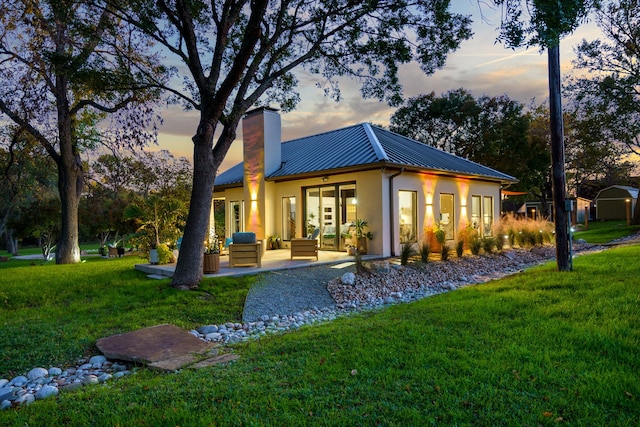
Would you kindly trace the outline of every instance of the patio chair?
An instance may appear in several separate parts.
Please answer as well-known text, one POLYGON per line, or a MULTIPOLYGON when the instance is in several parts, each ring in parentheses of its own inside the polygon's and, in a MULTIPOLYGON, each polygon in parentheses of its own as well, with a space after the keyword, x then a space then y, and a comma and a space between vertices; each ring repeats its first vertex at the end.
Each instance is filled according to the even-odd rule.
POLYGON ((292 261, 294 257, 315 257, 318 261, 318 244, 317 239, 320 233, 320 229, 316 228, 311 235, 306 238, 295 238, 291 240, 291 251, 290 258, 292 261))
POLYGON ((229 246, 229 267, 256 265, 260 268, 261 266, 262 250, 262 241, 256 241, 256 235, 252 232, 240 232, 232 234, 232 242, 229 246))

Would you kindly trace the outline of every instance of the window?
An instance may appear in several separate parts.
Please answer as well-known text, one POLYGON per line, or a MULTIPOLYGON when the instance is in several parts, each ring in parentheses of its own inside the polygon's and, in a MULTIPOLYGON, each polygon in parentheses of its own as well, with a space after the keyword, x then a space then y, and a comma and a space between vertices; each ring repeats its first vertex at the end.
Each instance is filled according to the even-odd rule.
POLYGON ((472 196, 471 209, 471 226, 480 233, 481 232, 480 228, 480 224, 482 216, 481 214, 481 210, 482 196, 472 196))
POLYGON ((399 205, 399 225, 400 229, 399 236, 401 244, 417 241, 417 192, 409 191, 398 191, 399 205))
POLYGON ((230 225, 231 223, 230 231, 230 235, 233 235, 233 233, 243 231, 244 227, 243 220, 243 201, 230 201, 230 212, 231 218, 230 225))
POLYGON ((489 196, 485 196, 483 200, 483 236, 492 236, 493 218, 493 197, 489 196))
POLYGON ((283 216, 282 214, 283 221, 282 228, 283 232, 282 237, 283 240, 288 241, 296 237, 296 202, 295 197, 284 197, 282 200, 282 208, 283 216))
POLYGON ((453 240, 455 235, 455 231, 454 226, 455 222, 454 211, 454 194, 440 194, 440 225, 445 232, 445 240, 453 240))

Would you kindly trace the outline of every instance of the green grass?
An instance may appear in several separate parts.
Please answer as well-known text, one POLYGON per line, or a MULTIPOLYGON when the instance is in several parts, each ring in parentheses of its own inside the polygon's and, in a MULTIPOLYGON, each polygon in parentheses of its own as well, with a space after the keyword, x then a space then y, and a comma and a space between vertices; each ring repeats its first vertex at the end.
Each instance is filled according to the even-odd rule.
MULTIPOLYGON (((627 226, 626 221, 594 221, 589 223, 588 230, 574 232, 574 237, 577 239, 583 239, 589 243, 596 244, 606 243, 616 239, 622 238, 640 231, 640 226, 636 225, 627 226)), ((577 228, 573 227, 579 230, 584 230, 583 226, 579 224, 577 228)))
MULTIPOLYGON (((143 425, 164 426, 237 425, 370 425, 593 426, 636 426, 640 424, 640 284, 640 244, 575 258, 573 273, 557 273, 553 262, 505 279, 374 312, 370 312, 233 347, 242 357, 232 365, 167 374, 142 369, 132 376, 38 402, 22 409, 0 412, 0 425, 143 425)), ((167 321, 188 328, 215 312, 224 304, 231 313, 238 312, 242 304, 237 297, 247 285, 207 283, 196 293, 172 291, 165 282, 149 281, 131 270, 132 261, 127 258, 65 267, 15 267, 20 279, 7 280, 4 267, 0 287, 5 296, 0 317, 3 323, 1 352, 14 345, 75 347, 79 332, 89 344, 131 311, 139 313, 114 329, 128 329, 167 321), (19 329, 33 318, 57 325, 58 338, 41 343, 35 328, 19 329), (61 304, 75 309, 67 319, 84 318, 69 330, 65 322, 45 318, 62 314, 61 304), (229 295, 215 293, 217 288, 227 286, 229 295), (19 315, 23 321, 4 324, 19 315), (88 327, 94 331, 83 335, 82 327, 88 327), (209 299, 204 291, 219 298, 209 299)), ((3 370, 22 362, 14 355, 11 365, 2 356, 3 370)), ((45 360, 46 347, 41 355, 31 360, 45 360)))
POLYGON ((254 279, 250 277, 238 279, 206 279, 196 292, 183 292, 170 287, 170 279, 150 280, 142 273, 134 270, 134 264, 143 262, 138 256, 108 259, 91 256, 80 265, 56 265, 51 262, 16 260, 0 264, 0 322, 3 332, 0 338, 0 377, 12 375, 34 367, 68 364, 87 354, 96 354, 95 343, 98 338, 163 323, 172 323, 186 329, 205 324, 240 320, 246 294, 254 279))

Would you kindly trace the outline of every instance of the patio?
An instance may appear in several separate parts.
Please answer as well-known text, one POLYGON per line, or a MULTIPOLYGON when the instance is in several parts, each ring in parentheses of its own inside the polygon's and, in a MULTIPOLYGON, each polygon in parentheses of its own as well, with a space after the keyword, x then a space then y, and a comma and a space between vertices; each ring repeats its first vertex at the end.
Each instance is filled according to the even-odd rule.
MULTIPOLYGON (((330 264, 337 264, 341 267, 354 264, 354 257, 349 255, 345 252, 329 251, 318 251, 318 260, 311 258, 306 259, 300 258, 290 259, 290 249, 280 249, 278 250, 269 250, 265 251, 262 260, 262 267, 243 267, 229 268, 229 261, 228 254, 221 254, 220 259, 220 270, 216 273, 203 275, 207 277, 238 276, 262 273, 272 271, 330 264)), ((146 273, 149 277, 161 279, 173 276, 176 264, 157 265, 145 264, 136 264, 135 269, 146 273)), ((379 258, 379 256, 373 255, 363 255, 361 259, 366 260, 379 258)))

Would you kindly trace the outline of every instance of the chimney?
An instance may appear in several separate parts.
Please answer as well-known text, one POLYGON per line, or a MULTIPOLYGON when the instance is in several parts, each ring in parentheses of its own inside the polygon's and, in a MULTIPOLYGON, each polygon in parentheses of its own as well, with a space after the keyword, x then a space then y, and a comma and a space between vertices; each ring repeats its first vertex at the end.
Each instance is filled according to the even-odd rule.
POLYGON ((265 178, 280 168, 281 162, 281 121, 276 109, 265 107, 260 107, 246 113, 243 121, 244 194, 245 203, 249 202, 249 208, 245 210, 245 222, 247 230, 255 232, 258 239, 265 239, 266 189, 265 178))

